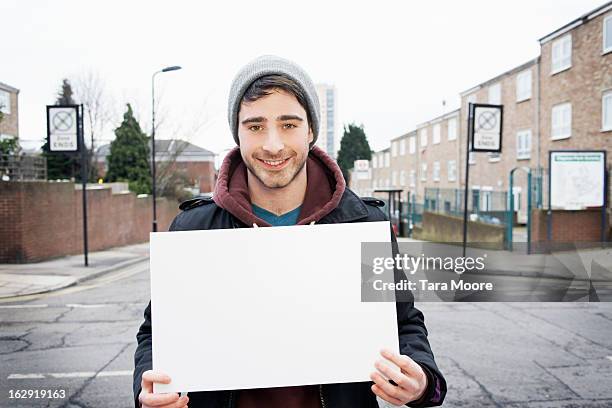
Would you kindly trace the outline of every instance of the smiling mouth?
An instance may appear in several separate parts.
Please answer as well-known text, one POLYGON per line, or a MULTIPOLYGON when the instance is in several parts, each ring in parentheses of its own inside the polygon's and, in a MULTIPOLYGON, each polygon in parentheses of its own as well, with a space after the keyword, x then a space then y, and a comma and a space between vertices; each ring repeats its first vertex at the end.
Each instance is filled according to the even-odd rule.
POLYGON ((287 164, 290 159, 291 158, 288 158, 280 160, 268 160, 260 159, 258 158, 257 160, 264 165, 265 168, 274 169, 278 169, 282 168, 287 164))

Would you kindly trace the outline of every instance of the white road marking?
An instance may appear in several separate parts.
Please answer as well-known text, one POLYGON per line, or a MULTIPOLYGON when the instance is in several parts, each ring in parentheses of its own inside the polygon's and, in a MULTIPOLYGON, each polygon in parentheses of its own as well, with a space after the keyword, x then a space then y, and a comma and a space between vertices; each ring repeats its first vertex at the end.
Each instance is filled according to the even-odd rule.
POLYGON ((35 308, 45 308, 49 306, 46 304, 35 304, 29 305, 25 304, 27 305, 0 305, 0 309, 16 309, 35 308))
POLYGON ((133 372, 132 370, 117 370, 115 371, 102 371, 97 374, 97 376, 95 372, 79 372, 57 373, 42 373, 20 374, 11 374, 6 378, 9 380, 38 379, 53 378, 88 378, 96 376, 97 377, 126 376, 132 376, 133 372))
POLYGON ((64 306, 74 308, 97 308, 106 307, 110 305, 102 304, 67 304, 64 306))

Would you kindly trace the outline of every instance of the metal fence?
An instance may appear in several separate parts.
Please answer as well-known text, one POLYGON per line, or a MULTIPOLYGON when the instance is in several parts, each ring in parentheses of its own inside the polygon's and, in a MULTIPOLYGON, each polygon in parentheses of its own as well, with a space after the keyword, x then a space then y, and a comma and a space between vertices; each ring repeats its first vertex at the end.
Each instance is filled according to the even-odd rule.
POLYGON ((20 181, 43 180, 47 180, 47 173, 46 158, 42 156, 24 155, 0 155, 0 180, 5 181, 20 181))

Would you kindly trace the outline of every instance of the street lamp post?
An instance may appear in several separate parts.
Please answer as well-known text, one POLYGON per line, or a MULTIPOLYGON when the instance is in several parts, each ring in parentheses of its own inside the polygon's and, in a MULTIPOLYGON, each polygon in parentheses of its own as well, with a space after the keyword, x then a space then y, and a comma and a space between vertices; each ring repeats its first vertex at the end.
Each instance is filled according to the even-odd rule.
POLYGON ((156 155, 155 144, 155 78, 157 74, 172 71, 179 70, 183 67, 177 66, 170 66, 156 72, 152 76, 152 129, 151 133, 152 145, 152 158, 151 162, 152 170, 152 186, 153 208, 153 214, 152 231, 157 232, 156 202, 156 164, 155 159, 156 155))

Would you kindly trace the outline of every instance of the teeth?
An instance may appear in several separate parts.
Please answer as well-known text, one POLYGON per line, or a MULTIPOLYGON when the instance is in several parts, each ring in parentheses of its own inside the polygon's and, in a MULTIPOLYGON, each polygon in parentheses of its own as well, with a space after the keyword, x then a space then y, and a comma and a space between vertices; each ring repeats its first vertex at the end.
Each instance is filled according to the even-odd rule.
POLYGON ((285 161, 286 160, 272 161, 263 160, 266 164, 270 165, 275 166, 279 165, 285 161))

